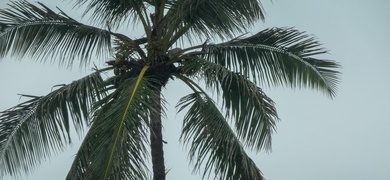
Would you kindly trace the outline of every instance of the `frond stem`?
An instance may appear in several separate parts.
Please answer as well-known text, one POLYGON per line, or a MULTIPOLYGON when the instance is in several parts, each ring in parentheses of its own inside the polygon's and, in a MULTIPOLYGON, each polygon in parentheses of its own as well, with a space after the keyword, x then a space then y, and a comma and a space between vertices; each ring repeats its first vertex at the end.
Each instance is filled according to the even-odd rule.
MULTIPOLYGON (((176 41, 192 27, 190 24, 188 24, 178 30, 170 39, 168 37, 165 43, 164 41, 164 44, 167 44, 167 47, 169 47, 173 45, 176 41)), ((172 28, 172 29, 173 30, 168 33, 173 34, 174 28, 172 28)))
POLYGON ((180 74, 172 74, 175 76, 180 79, 180 80, 186 84, 195 92, 200 92, 206 95, 208 94, 198 85, 193 81, 190 79, 180 74))
POLYGON ((254 47, 258 48, 262 48, 263 49, 280 53, 285 54, 303 63, 307 66, 317 74, 320 75, 321 80, 325 83, 328 88, 330 85, 328 83, 317 69, 309 63, 304 60, 300 57, 292 53, 282 49, 270 46, 264 45, 255 45, 254 47))
POLYGON ((145 8, 143 5, 142 11, 141 13, 138 9, 137 12, 139 15, 139 17, 143 25, 144 30, 148 39, 149 38, 151 37, 151 31, 150 26, 151 28, 149 20, 146 18, 145 20, 145 17, 147 17, 147 13, 145 8))
POLYGON ((141 80, 144 76, 145 73, 148 68, 148 66, 144 66, 141 71, 137 79, 136 83, 129 100, 124 113, 121 120, 118 130, 116 134, 115 139, 112 146, 109 158, 108 164, 107 164, 105 172, 104 177, 103 179, 107 179, 109 174, 109 171, 113 157, 113 156, 115 149, 116 144, 118 143, 119 135, 123 126, 126 116, 131 104, 132 104, 134 96, 139 86, 141 80))

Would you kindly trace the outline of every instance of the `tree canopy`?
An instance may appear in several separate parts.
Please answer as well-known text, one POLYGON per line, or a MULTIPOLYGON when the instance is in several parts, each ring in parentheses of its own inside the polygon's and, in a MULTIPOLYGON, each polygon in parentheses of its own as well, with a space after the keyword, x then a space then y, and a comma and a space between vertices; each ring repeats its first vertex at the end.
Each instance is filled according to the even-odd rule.
POLYGON ((57 62, 62 66, 71 66, 75 63, 88 67, 96 58, 106 60, 106 67, 95 67, 93 73, 56 89, 44 96, 23 95, 30 99, 0 113, 0 174, 2 178, 6 174, 18 177, 21 173, 31 171, 53 152, 64 150, 71 141, 70 129, 75 128, 79 136, 87 126, 88 130, 65 179, 147 179, 152 173, 155 180, 165 179, 166 170, 164 165, 162 124, 165 102, 160 90, 173 80, 182 81, 193 92, 181 98, 177 105, 179 112, 185 112, 180 140, 189 147, 189 156, 195 170, 203 169, 202 178, 213 176, 218 179, 264 179, 263 174, 244 149, 256 151, 271 149, 271 138, 278 117, 274 102, 262 90, 261 86, 287 86, 293 88, 308 88, 321 91, 332 98, 336 95, 336 87, 339 81, 339 64, 332 60, 315 58, 327 52, 313 36, 292 28, 268 28, 255 33, 247 33, 258 20, 264 19, 264 11, 259 0, 73 0, 75 8, 86 7, 84 16, 90 18, 90 25, 79 22, 58 8, 53 10, 39 2, 34 4, 23 0, 10 2, 7 8, 0 9, 0 59, 10 55, 18 58, 25 57, 45 61, 57 62), (144 31, 144 36, 137 39, 130 38, 131 34, 115 32, 120 28, 140 25, 144 31), (215 92, 222 103, 217 103, 210 97, 209 92, 215 92), (107 78, 102 78, 101 73, 114 72, 107 78), (150 159, 153 165, 151 171, 146 164, 150 159))

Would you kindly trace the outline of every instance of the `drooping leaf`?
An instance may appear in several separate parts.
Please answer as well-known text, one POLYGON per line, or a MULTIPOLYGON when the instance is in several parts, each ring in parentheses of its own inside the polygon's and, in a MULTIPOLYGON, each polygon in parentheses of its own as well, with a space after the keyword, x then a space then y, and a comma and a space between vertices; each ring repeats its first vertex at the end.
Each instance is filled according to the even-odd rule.
POLYGON ((70 129, 73 125, 76 131, 80 135, 88 123, 88 116, 91 109, 91 105, 99 99, 102 95, 103 81, 98 73, 95 73, 64 86, 52 92, 45 96, 27 96, 29 100, 0 113, 0 174, 8 174, 14 176, 19 176, 22 171, 28 172, 39 164, 44 159, 48 158, 52 151, 63 151, 67 144, 71 142, 70 133, 70 129))
POLYGON ((204 81, 209 90, 217 93, 218 97, 221 97, 225 112, 226 112, 226 117, 231 117, 234 125, 239 136, 247 146, 258 151, 265 147, 266 151, 271 149, 271 136, 275 129, 276 121, 278 118, 274 102, 262 90, 262 89, 241 74, 230 71, 223 66, 201 59, 197 59, 190 62, 183 67, 183 72, 193 71, 197 71, 195 77, 197 77, 202 81, 204 81))
POLYGON ((211 175, 212 171, 214 173, 216 179, 230 179, 234 180, 243 179, 260 180, 264 179, 261 172, 256 165, 246 153, 243 147, 225 118, 215 105, 215 104, 206 94, 195 92, 182 98, 178 104, 179 112, 188 107, 189 109, 184 118, 183 123, 183 128, 181 136, 181 140, 190 147, 189 154, 190 161, 195 163, 194 168, 195 172, 203 168, 205 169, 202 177, 205 178, 211 175))

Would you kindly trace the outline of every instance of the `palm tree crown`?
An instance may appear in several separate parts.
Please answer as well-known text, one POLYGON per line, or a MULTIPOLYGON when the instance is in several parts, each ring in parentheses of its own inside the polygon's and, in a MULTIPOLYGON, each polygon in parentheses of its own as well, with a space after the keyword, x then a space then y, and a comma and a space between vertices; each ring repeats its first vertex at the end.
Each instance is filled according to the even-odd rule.
POLYGON ((339 80, 338 64, 331 60, 319 59, 314 56, 327 53, 313 37, 293 28, 272 28, 263 30, 255 34, 245 34, 256 21, 265 18, 259 0, 74 0, 75 6, 83 6, 95 26, 87 25, 77 21, 59 9, 53 11, 41 3, 33 4, 22 0, 10 2, 9 7, 0 10, 0 58, 10 55, 21 57, 28 56, 36 59, 58 61, 60 65, 71 66, 76 62, 83 66, 89 65, 92 57, 104 57, 108 54, 112 56, 104 67, 87 76, 59 88, 44 96, 28 96, 29 100, 0 113, 0 177, 7 174, 18 177, 22 172, 28 172, 54 151, 62 150, 71 142, 70 131, 73 125, 79 135, 88 126, 88 130, 66 178, 67 179, 147 179, 151 171, 155 180, 165 179, 165 173, 161 119, 164 112, 164 99, 160 91, 171 80, 180 80, 193 91, 178 102, 177 107, 180 111, 186 111, 180 140, 189 147, 189 156, 196 170, 204 168, 203 179, 213 174, 217 179, 264 179, 262 173, 244 150, 248 148, 257 151, 271 148, 271 138, 278 116, 273 102, 259 86, 285 85, 294 88, 306 87, 322 91, 331 97, 335 96, 336 86, 339 80), (124 34, 113 32, 124 25, 140 25, 144 31, 144 37, 133 39, 124 34), (207 93, 211 91, 221 97, 221 108, 207 93), (112 70, 113 76, 103 79, 100 74, 112 70), (153 165, 152 170, 147 168, 147 161, 150 157, 153 165), (185 46, 183 41, 189 41, 191 46, 185 46), (146 145, 150 145, 150 154, 146 145))

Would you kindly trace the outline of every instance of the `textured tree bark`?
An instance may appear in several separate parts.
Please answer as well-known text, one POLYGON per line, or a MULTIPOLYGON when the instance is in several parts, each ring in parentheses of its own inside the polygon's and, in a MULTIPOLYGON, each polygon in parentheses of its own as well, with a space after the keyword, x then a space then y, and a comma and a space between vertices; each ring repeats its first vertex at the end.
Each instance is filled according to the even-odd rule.
POLYGON ((153 105, 153 109, 157 110, 156 111, 151 113, 151 127, 150 132, 151 152, 153 168, 153 174, 154 180, 165 180, 166 178, 165 170, 164 157, 163 145, 162 134, 162 127, 161 118, 162 114, 161 97, 161 86, 160 86, 156 88, 155 93, 155 98, 154 96, 156 102, 153 105))

